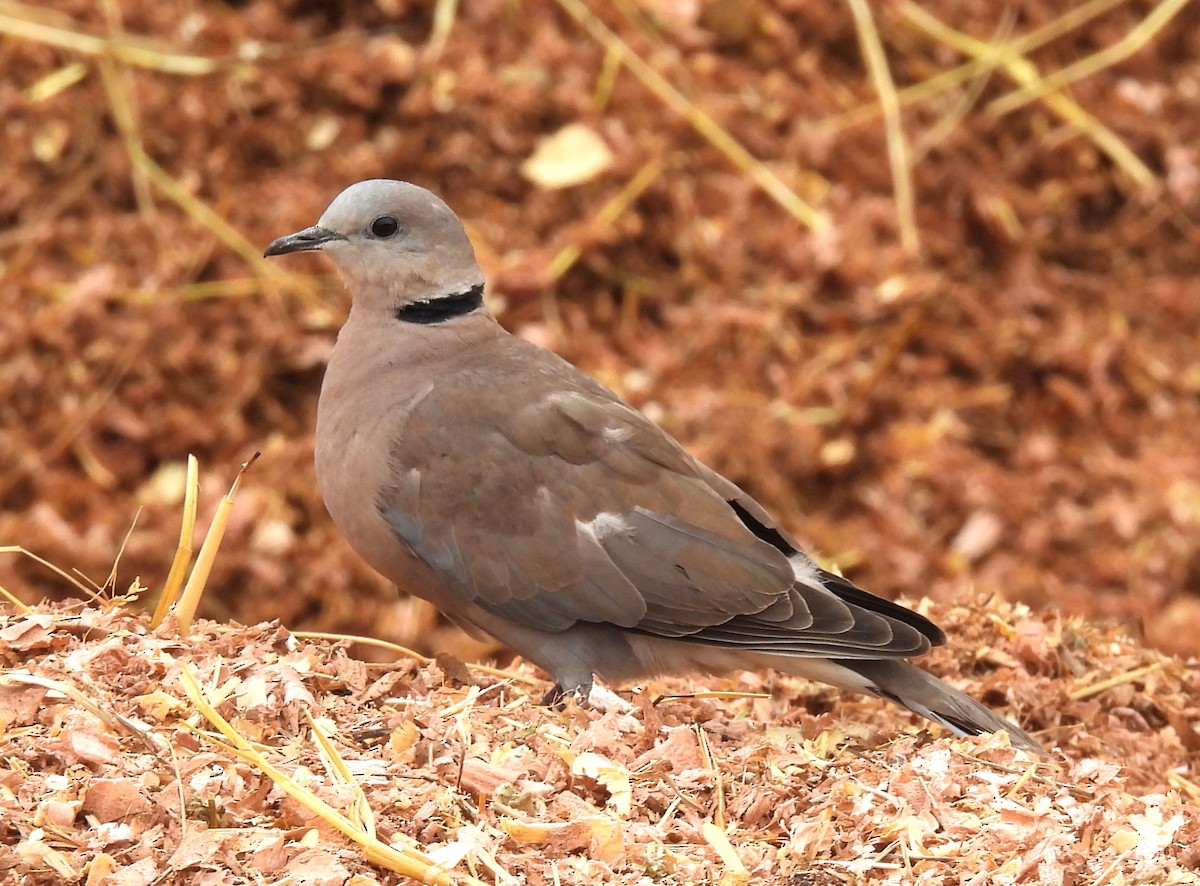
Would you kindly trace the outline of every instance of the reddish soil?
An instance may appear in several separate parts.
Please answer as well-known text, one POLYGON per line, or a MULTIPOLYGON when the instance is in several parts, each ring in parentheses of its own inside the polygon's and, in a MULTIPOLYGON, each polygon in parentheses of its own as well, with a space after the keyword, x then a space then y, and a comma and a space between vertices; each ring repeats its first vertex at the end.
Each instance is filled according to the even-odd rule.
MULTIPOLYGON (((806 230, 628 72, 606 68, 604 51, 555 3, 464 2, 440 48, 431 41, 434 3, 183 2, 60 0, 26 12, 54 28, 150 37, 160 49, 222 61, 213 73, 187 77, 10 35, 0 45, 0 102, 6 142, 0 160, 0 538, 102 583, 125 540, 116 586, 162 584, 178 531, 181 464, 189 452, 201 459, 205 517, 253 450, 264 454, 249 476, 212 579, 207 615, 385 635, 403 643, 473 652, 425 609, 400 600, 351 555, 322 510, 310 464, 315 393, 347 298, 329 276, 311 281, 248 259, 273 237, 309 224, 344 184, 372 176, 406 177, 439 191, 470 224, 503 323, 556 349, 645 408, 699 456, 754 493, 805 540, 870 590, 949 603, 983 592, 1053 610, 1140 622, 1149 643, 1182 654, 1200 650, 1200 293, 1196 219, 1200 211, 1200 11, 1189 5, 1136 55, 1071 85, 1068 94, 1146 165, 1154 180, 1141 185, 1041 101, 997 117, 987 104, 1013 87, 999 72, 905 106, 921 252, 900 248, 883 127, 849 12, 838 3, 623 3, 605 17, 635 51, 832 221, 820 236, 806 230), (611 168, 571 189, 543 190, 518 171, 540 140, 570 122, 590 126, 613 151, 611 168), (251 245, 242 256, 130 160, 134 144, 251 245), (595 215, 651 160, 662 170, 613 224, 595 215), (550 260, 570 245, 580 259, 554 281, 550 260)), ((875 10, 894 79, 903 88, 963 61, 906 22, 902 3, 875 10)), ((975 37, 1032 32, 1060 14, 1057 5, 1029 0, 999 11, 937 0, 923 8, 975 37)), ((1127 2, 1030 54, 1043 71, 1060 68, 1123 37, 1151 7, 1127 2)), ((26 600, 75 593, 62 579, 19 555, 3 556, 0 583, 26 600)), ((328 275, 328 265, 295 261, 286 269, 328 275)))

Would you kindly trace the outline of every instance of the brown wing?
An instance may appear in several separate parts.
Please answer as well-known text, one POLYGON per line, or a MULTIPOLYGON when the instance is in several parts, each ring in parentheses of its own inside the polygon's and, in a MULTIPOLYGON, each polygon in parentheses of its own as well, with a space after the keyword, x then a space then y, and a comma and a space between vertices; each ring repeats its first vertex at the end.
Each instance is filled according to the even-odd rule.
POLYGON ((578 622, 603 622, 658 635, 800 655, 914 655, 928 648, 933 635, 912 622, 920 617, 880 600, 908 617, 900 619, 839 598, 760 506, 732 484, 695 462, 675 441, 637 411, 563 361, 518 339, 503 337, 495 347, 455 364, 409 415, 392 447, 395 481, 376 503, 382 515, 413 552, 443 576, 453 599, 476 604, 499 616, 546 630, 563 630, 578 622))

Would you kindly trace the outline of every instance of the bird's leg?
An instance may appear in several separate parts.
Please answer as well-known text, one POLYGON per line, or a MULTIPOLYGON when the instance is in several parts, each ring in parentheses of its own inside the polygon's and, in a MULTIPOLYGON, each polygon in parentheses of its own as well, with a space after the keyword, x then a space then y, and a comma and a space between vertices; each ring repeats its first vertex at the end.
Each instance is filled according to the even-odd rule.
POLYGON ((590 679, 585 682, 571 687, 566 687, 556 683, 541 700, 541 705, 558 710, 565 709, 568 698, 573 697, 581 707, 587 706, 594 682, 590 679))

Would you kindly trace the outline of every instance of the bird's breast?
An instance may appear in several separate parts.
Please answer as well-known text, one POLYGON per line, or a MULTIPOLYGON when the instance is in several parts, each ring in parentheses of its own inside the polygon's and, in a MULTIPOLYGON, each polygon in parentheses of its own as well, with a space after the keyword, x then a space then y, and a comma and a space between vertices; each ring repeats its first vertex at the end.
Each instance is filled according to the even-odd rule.
POLYGON ((396 474, 393 456, 396 441, 403 438, 405 425, 412 408, 429 393, 428 386, 412 386, 400 378, 354 379, 351 375, 336 372, 332 361, 318 403, 315 457, 317 480, 327 509, 335 523, 354 549, 370 566, 404 590, 427 598, 437 595, 441 579, 414 555, 381 516, 379 504, 396 474))

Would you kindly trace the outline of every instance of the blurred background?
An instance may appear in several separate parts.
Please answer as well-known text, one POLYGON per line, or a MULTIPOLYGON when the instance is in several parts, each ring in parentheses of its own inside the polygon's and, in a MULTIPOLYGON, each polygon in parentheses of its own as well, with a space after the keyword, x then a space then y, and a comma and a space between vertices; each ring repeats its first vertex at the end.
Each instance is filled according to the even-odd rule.
MULTIPOLYGON (((874 592, 950 603, 990 595, 1126 622, 1154 645, 1180 653, 1200 652, 1200 12, 1187 2, 1021 2, 757 0, 362 0, 339 3, 263 0, 55 0, 30 6, 0 1, 0 546, 19 546, 96 583, 124 591, 135 578, 155 592, 177 547, 187 454, 201 460, 201 530, 246 458, 263 453, 243 482, 202 615, 364 633, 419 647, 482 654, 423 605, 399 597, 354 557, 323 512, 310 460, 319 379, 349 302, 327 264, 308 256, 268 265, 258 256, 269 240, 313 223, 338 190, 364 177, 404 178, 438 191, 466 221, 490 281, 489 302, 507 328, 563 354, 650 414, 703 460, 754 494, 809 546, 874 592)), ((63 578, 20 553, 2 552, 0 584, 25 601, 78 594, 63 578)))

